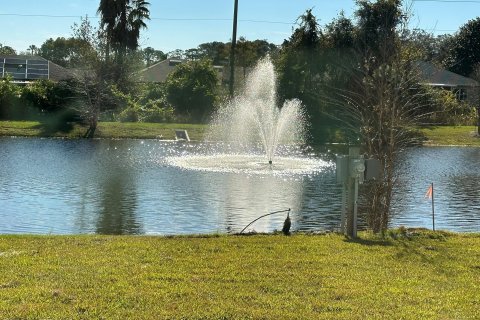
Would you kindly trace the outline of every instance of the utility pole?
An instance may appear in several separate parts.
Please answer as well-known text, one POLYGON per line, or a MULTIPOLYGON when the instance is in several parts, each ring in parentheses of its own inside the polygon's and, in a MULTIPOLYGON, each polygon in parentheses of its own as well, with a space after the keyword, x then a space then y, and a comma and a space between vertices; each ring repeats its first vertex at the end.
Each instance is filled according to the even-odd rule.
POLYGON ((234 82, 235 60, 235 49, 236 45, 237 27, 238 4, 238 0, 234 0, 234 11, 233 26, 233 30, 231 46, 230 59, 230 77, 229 88, 230 96, 233 97, 234 91, 234 82))

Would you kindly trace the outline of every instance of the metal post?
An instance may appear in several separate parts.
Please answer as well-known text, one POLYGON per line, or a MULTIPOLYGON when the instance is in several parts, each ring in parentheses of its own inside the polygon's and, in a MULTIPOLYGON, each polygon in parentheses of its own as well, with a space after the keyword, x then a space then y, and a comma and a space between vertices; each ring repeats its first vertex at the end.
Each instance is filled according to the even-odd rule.
POLYGON ((351 167, 352 159, 357 159, 360 155, 360 148, 356 147, 349 147, 349 167, 348 190, 348 204, 347 227, 347 235, 351 237, 357 237, 357 206, 356 204, 358 196, 358 178, 352 176, 352 172, 353 168, 351 167))
POLYGON ((432 202, 432 219, 433 231, 435 231, 435 217, 434 200, 434 190, 433 181, 431 184, 432 192, 431 191, 432 202))
POLYGON ((354 187, 354 199, 353 218, 353 231, 351 236, 355 238, 357 237, 357 225, 358 201, 358 195, 359 179, 357 178, 355 178, 354 187))
POLYGON ((234 85, 235 57, 236 38, 237 30, 237 26, 238 4, 238 0, 234 0, 234 11, 233 28, 232 41, 231 45, 230 60, 230 81, 229 86, 230 96, 233 97, 234 91, 234 85))
POLYGON ((341 233, 345 233, 346 219, 346 213, 347 189, 347 185, 348 184, 344 183, 341 185, 343 186, 342 191, 342 198, 341 217, 341 223, 340 227, 341 233))

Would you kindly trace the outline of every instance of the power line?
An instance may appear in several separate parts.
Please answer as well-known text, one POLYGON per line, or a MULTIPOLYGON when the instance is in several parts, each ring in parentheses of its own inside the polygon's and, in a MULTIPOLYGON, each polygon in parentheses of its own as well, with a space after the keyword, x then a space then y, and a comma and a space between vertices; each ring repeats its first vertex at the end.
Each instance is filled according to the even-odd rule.
MULTIPOLYGON (((0 16, 8 16, 27 17, 31 17, 54 18, 82 18, 85 16, 75 15, 58 15, 36 14, 28 14, 6 13, 0 13, 0 16)), ((232 21, 232 19, 226 18, 171 18, 151 17, 150 20, 173 21, 232 21)), ((291 25, 296 23, 294 22, 273 21, 265 20, 258 20, 244 19, 240 19, 239 22, 261 23, 274 24, 280 24, 291 25)), ((97 16, 88 16, 89 19, 101 19, 97 16)))

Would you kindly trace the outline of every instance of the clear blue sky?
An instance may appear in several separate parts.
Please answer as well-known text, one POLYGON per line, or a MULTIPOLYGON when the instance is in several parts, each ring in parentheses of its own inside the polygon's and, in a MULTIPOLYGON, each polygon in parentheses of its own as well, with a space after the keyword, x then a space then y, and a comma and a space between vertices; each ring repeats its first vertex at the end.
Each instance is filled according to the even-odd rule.
MULTIPOLYGON (((202 43, 213 41, 230 41, 232 32, 233 0, 150 0, 150 10, 152 20, 148 22, 148 29, 142 33, 141 46, 145 47, 149 46, 167 52, 177 49, 186 49, 193 48, 202 43)), ((62 36, 67 37, 71 35, 71 26, 80 20, 80 16, 88 15, 96 25, 98 23, 96 12, 100 0, 0 0, 0 43, 10 46, 19 51, 24 51, 32 44, 39 46, 47 39, 62 36)), ((290 36, 296 18, 311 7, 322 25, 328 23, 343 9, 347 17, 353 17, 355 6, 355 0, 239 0, 239 11, 238 36, 245 36, 248 40, 262 39, 278 44, 290 36)), ((411 28, 422 28, 435 34, 452 33, 469 20, 480 16, 480 1, 424 0, 406 0, 412 11, 411 28)))

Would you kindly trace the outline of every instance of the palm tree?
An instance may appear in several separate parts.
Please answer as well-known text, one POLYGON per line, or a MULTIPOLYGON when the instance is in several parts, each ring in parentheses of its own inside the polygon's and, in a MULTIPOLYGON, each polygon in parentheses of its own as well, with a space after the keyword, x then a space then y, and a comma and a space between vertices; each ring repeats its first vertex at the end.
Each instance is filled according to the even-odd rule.
POLYGON ((144 20, 150 20, 148 7, 150 3, 144 0, 133 0, 132 6, 129 9, 128 21, 129 29, 126 45, 128 49, 134 50, 138 48, 138 42, 140 35, 140 30, 148 28, 144 20))
POLYGON ((36 45, 30 45, 28 50, 30 50, 31 54, 32 55, 36 55, 38 51, 38 47, 37 49, 36 45))
POLYGON ((101 20, 101 27, 105 29, 107 39, 106 44, 106 59, 108 60, 110 53, 111 45, 113 42, 113 36, 116 25, 117 18, 118 14, 118 9, 119 5, 117 0, 100 0, 99 8, 98 8, 97 12, 100 16, 101 20))
POLYGON ((105 28, 107 36, 107 57, 108 57, 111 45, 116 52, 118 58, 123 59, 127 49, 134 50, 138 48, 138 40, 140 36, 140 30, 147 27, 145 20, 149 20, 149 11, 148 7, 150 3, 144 0, 101 0, 98 11, 101 17, 101 25, 105 28))

